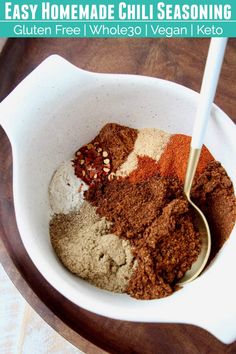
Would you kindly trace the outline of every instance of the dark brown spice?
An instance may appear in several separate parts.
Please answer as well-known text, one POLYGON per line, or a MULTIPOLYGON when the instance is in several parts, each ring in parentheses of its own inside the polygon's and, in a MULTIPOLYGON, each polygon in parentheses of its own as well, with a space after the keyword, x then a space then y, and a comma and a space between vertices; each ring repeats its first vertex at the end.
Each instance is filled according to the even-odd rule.
POLYGON ((112 172, 115 172, 125 161, 132 150, 133 150, 135 141, 137 137, 138 131, 135 129, 113 123, 109 123, 103 127, 98 135, 92 142, 96 141, 100 143, 103 147, 109 154, 111 156, 112 164, 112 172))
MULTIPOLYGON (((195 176, 192 192, 192 196, 194 201, 204 213, 208 221, 211 230, 212 244, 209 262, 212 260, 228 238, 235 224, 236 216, 236 201, 232 183, 226 172, 219 162, 213 161, 207 163, 209 155, 205 148, 202 152, 202 161, 196 177, 195 176)), ((138 181, 143 181, 159 171, 159 163, 146 156, 138 158, 138 168, 129 175, 129 180, 134 183, 138 181)), ((171 174, 177 175, 178 171, 175 172, 173 164, 171 174)), ((162 155, 165 156, 165 151, 162 155)))
POLYGON ((137 134, 137 130, 113 123, 110 123, 105 125, 97 136, 89 143, 80 148, 75 154, 75 157, 73 161, 76 176, 80 178, 90 186, 93 187, 95 184, 102 183, 108 179, 111 179, 118 167, 125 162, 129 154, 133 149, 137 134), (111 178, 108 178, 111 174, 111 178))
POLYGON ((138 261, 138 266, 132 277, 127 290, 131 296, 141 299, 149 299, 163 297, 172 293, 177 282, 191 266, 196 259, 200 249, 200 238, 198 233, 194 227, 191 213, 188 207, 188 202, 184 199, 182 188, 177 179, 161 177, 156 175, 146 181, 138 183, 130 183, 128 179, 122 180, 115 180, 103 185, 97 186, 93 189, 86 192, 86 199, 99 209, 96 211, 113 223, 112 232, 122 237, 130 239, 133 247, 133 252, 138 261))
POLYGON ((203 173, 195 180, 192 191, 192 196, 194 201, 204 213, 208 221, 210 227, 212 240, 212 249, 210 258, 212 259, 223 245, 228 238, 235 224, 236 216, 236 200, 234 195, 234 191, 232 183, 226 172, 219 162, 214 161, 209 163, 203 173))

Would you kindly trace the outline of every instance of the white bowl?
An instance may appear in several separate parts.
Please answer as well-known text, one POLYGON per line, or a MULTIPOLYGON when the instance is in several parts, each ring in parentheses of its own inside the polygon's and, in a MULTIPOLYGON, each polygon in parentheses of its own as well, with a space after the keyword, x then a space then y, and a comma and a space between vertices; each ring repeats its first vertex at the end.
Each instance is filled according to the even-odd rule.
MULTIPOLYGON (((231 236, 213 262, 200 277, 169 297, 160 300, 140 301, 123 294, 114 294, 97 288, 69 273, 58 260, 50 244, 48 228, 49 216, 48 187, 52 174, 61 162, 70 158, 74 151, 94 137, 106 122, 115 122, 133 127, 156 127, 174 133, 191 134, 198 94, 189 89, 171 82, 142 76, 97 74, 84 71, 77 68, 58 56, 51 56, 27 77, 18 86, 0 105, 0 122, 10 138, 13 151, 13 184, 15 208, 18 227, 25 247, 35 265, 48 282, 67 298, 76 304, 90 311, 109 317, 122 320, 150 322, 173 322, 194 324, 206 329, 212 333, 225 343, 229 343, 236 339, 236 284, 235 280, 236 258, 236 233, 235 227, 231 236)), ((215 158, 221 162, 236 186, 236 172, 235 165, 236 147, 235 141, 236 131, 234 124, 218 107, 214 106, 205 142, 215 158)))

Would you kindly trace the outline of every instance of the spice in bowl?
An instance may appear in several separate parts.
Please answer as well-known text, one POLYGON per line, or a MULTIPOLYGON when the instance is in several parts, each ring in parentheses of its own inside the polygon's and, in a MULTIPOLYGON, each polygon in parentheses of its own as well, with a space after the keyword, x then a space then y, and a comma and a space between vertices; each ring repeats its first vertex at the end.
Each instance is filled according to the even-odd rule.
POLYGON ((111 160, 109 154, 102 146, 99 142, 93 142, 95 143, 90 143, 84 146, 78 150, 75 154, 75 158, 73 162, 74 163, 75 175, 80 178, 84 181, 91 187, 97 183, 101 184, 107 179, 112 168, 111 164, 111 160))
MULTIPOLYGON (((154 299, 168 296, 178 289, 177 283, 191 267, 198 257, 201 247, 201 241, 190 206, 183 193, 183 185, 190 144, 190 137, 179 134, 170 134, 155 128, 135 129, 112 123, 104 126, 98 135, 93 140, 76 151, 70 162, 59 167, 51 181, 49 188, 50 202, 52 206, 52 216, 49 227, 52 246, 61 262, 73 273, 94 285, 106 290, 128 294, 137 299, 154 299), (73 178, 70 174, 73 168, 73 178)), ((236 217, 236 203, 232 183, 223 167, 215 161, 208 149, 204 146, 201 156, 192 190, 193 201, 202 209, 206 216, 212 231, 212 243, 211 260, 215 256, 229 236, 234 225, 236 217)))

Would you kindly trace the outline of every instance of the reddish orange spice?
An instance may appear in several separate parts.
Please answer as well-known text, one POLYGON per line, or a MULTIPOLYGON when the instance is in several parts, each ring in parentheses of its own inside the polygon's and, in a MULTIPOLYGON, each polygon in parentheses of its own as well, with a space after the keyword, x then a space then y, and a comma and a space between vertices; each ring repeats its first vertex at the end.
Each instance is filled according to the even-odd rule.
POLYGON ((138 156, 138 164, 137 169, 134 170, 129 176, 129 181, 133 183, 140 182, 144 181, 151 177, 155 175, 159 172, 159 167, 157 161, 147 156, 138 156))
MULTIPOLYGON (((171 138, 160 158, 158 162, 158 169, 161 175, 166 176, 177 176, 181 182, 184 182, 188 159, 190 147, 191 137, 180 134, 174 134, 171 138)), ((206 167, 208 163, 214 160, 213 156, 211 154, 207 148, 203 146, 201 154, 196 173, 197 176, 202 173, 206 167)))
MULTIPOLYGON (((155 161, 155 160, 147 156, 138 156, 138 164, 137 169, 132 172, 129 177, 129 181, 133 183, 144 181, 158 173, 162 176, 166 176, 177 177, 182 183, 184 182, 189 152, 190 147, 191 137, 180 134, 176 134, 171 137, 170 140, 162 154, 159 161, 155 161)), ((215 160, 207 148, 203 146, 199 162, 196 173, 196 175, 202 174, 208 163, 215 160)))

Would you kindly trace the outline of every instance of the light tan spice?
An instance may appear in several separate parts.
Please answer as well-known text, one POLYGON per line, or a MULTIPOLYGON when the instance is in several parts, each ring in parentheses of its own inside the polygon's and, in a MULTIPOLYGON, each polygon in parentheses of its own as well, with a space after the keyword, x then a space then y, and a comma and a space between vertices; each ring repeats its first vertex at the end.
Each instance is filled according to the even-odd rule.
POLYGON ((86 201, 78 212, 67 214, 58 214, 54 215, 50 223, 50 234, 52 246, 62 263, 73 273, 87 280, 91 283, 103 289, 116 292, 125 292, 130 278, 136 266, 133 261, 134 261, 129 241, 120 238, 113 234, 108 233, 112 224, 104 218, 100 218, 96 213, 96 209, 86 201))
POLYGON ((127 159, 119 168, 116 173, 117 177, 118 176, 126 177, 133 171, 137 168, 138 164, 138 156, 147 156, 157 161, 158 161, 161 155, 169 141, 171 134, 168 133, 159 129, 153 128, 144 128, 138 130, 137 138, 135 142, 133 151, 129 154, 127 159))

